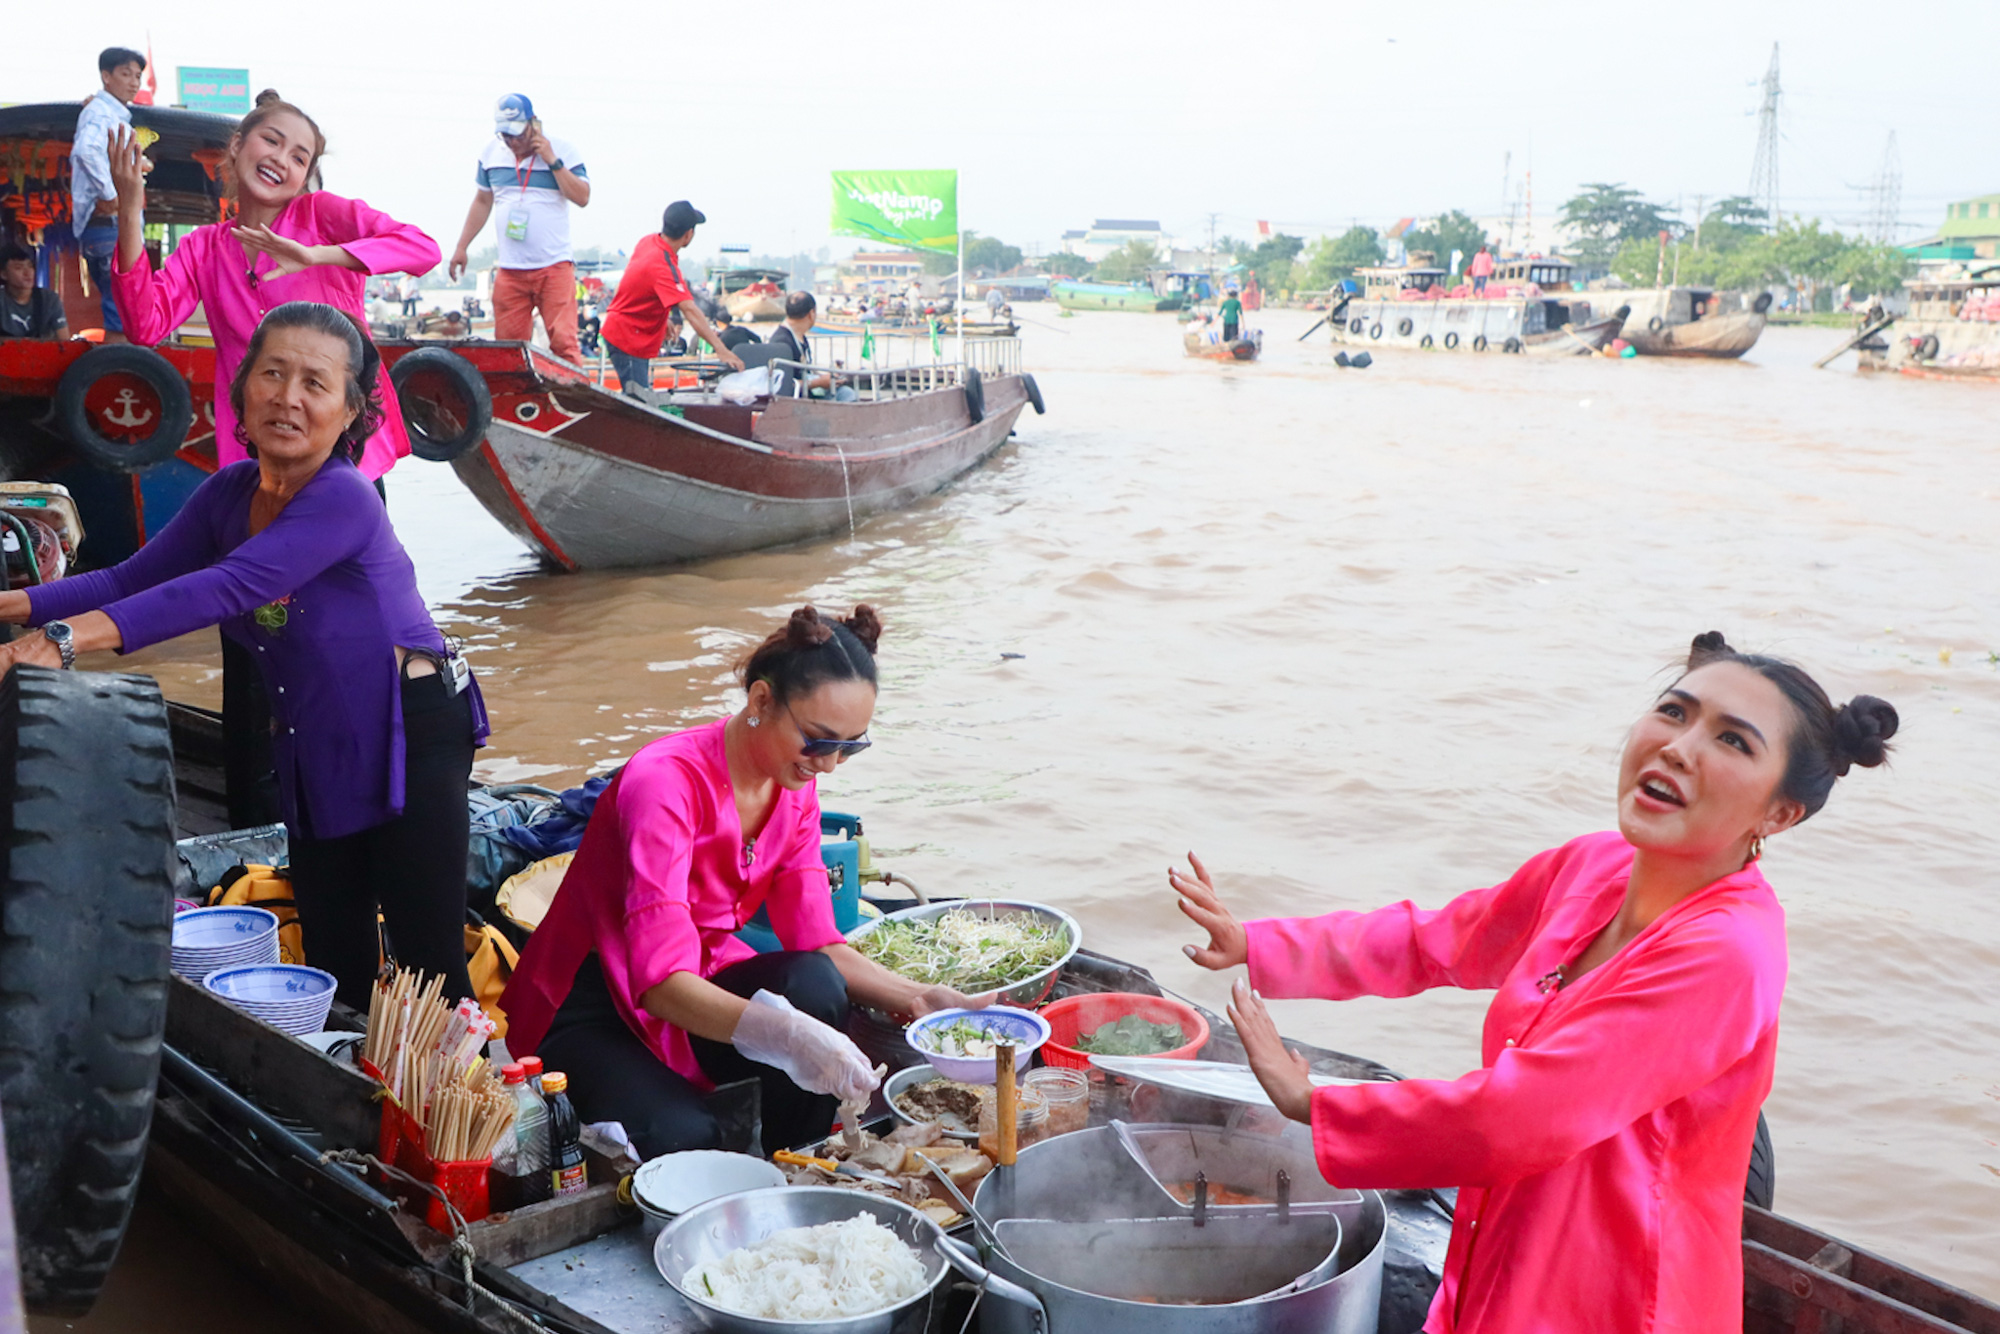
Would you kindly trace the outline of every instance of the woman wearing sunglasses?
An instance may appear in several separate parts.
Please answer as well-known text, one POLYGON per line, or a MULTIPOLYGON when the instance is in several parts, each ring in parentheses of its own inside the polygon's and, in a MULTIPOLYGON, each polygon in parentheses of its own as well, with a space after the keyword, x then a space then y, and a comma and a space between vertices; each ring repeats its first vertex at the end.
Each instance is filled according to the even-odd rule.
POLYGON ((871 962, 847 945, 836 928, 821 853, 816 778, 865 748, 876 697, 875 651, 881 624, 870 606, 834 621, 807 605, 766 638, 740 665, 747 701, 733 717, 656 739, 640 750, 601 796, 563 883, 503 996, 510 1050, 569 1074, 571 1098, 584 1122, 619 1120, 643 1157, 714 1145, 720 1136, 704 1095, 719 1083, 759 1078, 765 1143, 774 1148, 806 1143, 830 1131, 838 1099, 863 1099, 876 1083, 868 1062, 844 1033, 850 997, 881 1010, 910 1015, 978 1003, 949 988, 920 986, 871 962), (784 949, 759 956, 734 935, 762 907, 784 949))

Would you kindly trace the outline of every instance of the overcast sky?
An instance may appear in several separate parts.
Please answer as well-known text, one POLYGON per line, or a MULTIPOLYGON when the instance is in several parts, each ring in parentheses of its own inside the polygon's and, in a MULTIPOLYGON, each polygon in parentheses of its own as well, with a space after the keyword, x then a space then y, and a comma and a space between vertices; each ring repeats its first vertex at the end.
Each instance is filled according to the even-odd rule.
POLYGON ((2000 163, 1987 148, 2000 105, 1988 53, 2000 48, 2000 2, 1941 0, 1918 11, 1846 0, 1788 4, 1703 0, 1667 5, 1330 5, 1321 0, 1263 0, 1255 5, 1016 3, 960 5, 630 3, 626 0, 441 5, 353 0, 337 6, 94 2, 85 6, 15 5, 0 52, 0 102, 78 99, 96 87, 95 54, 105 44, 153 45, 166 104, 178 64, 248 67, 253 90, 271 85, 316 116, 328 137, 327 185, 425 227, 450 251, 473 191, 473 164, 500 93, 527 92, 551 133, 575 143, 594 182, 594 201, 573 223, 576 242, 629 248, 673 198, 691 198, 711 219, 696 249, 732 242, 770 253, 826 246, 830 168, 958 167, 964 226, 1042 250, 1097 217, 1154 218, 1189 239, 1205 236, 1211 211, 1225 233, 1248 236, 1259 218, 1301 232, 1460 208, 1479 215, 1503 214, 1503 168, 1511 152, 1514 183, 1532 166, 1535 215, 1546 218, 1584 181, 1624 181, 1669 204, 1745 191, 1755 150, 1759 88, 1774 40, 1782 45, 1782 204, 1859 228, 1890 130, 1899 135, 1905 237, 1935 229, 1947 200, 2000 190, 2000 163))

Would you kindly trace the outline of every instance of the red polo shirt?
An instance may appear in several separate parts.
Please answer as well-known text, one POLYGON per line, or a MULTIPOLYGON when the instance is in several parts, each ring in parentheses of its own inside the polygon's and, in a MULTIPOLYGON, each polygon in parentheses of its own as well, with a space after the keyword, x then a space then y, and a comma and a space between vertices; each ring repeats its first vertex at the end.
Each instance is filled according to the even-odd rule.
POLYGON ((603 338, 627 355, 649 358, 659 355, 668 325, 668 312, 693 296, 683 277, 678 260, 662 235, 654 232, 638 242, 601 328, 603 338))

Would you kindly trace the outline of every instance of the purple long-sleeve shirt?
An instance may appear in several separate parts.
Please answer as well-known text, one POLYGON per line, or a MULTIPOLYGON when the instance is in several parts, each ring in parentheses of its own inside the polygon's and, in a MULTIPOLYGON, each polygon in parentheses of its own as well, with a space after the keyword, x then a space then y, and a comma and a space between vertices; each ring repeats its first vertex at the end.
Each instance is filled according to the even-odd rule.
MULTIPOLYGON (((260 534, 248 534, 249 508, 260 478, 254 460, 226 466, 204 482, 157 538, 119 565, 28 590, 35 625, 101 609, 118 625, 127 652, 214 624, 255 654, 268 688, 274 722, 275 763, 287 826, 295 836, 334 838, 366 829, 399 815, 404 806, 404 744, 396 646, 442 651, 445 646, 416 586, 414 569, 374 488, 352 464, 330 459, 260 534)), ((489 735, 485 709, 475 680, 470 686, 477 744, 489 735)))

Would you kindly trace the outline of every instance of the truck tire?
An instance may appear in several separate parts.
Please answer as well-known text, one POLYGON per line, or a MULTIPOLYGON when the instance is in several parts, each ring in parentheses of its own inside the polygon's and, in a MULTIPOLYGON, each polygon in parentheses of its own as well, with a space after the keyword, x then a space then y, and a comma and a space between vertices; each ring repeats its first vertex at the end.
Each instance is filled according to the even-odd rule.
POLYGON ((438 347, 417 348, 398 359, 390 369, 390 377, 400 403, 413 454, 427 461, 449 463, 470 451, 485 439, 493 418, 491 391, 482 375, 470 362, 449 349, 438 347), (459 426, 455 434, 444 433, 450 424, 459 426))
POLYGON ((4 777, 5 877, 0 887, 0 1081, 23 1299, 32 1313, 74 1317, 88 1311, 101 1291, 120 1246, 141 1177, 166 1017, 175 801, 167 712, 157 685, 151 678, 21 667, 0 679, 0 777, 4 777))
POLYGON ((130 343, 95 347, 73 362, 60 378, 52 405, 54 422, 79 455, 95 466, 109 471, 135 473, 175 456, 195 421, 191 390, 183 376, 159 352, 130 343), (103 427, 130 420, 129 433, 117 439, 105 434, 103 427), (144 427, 151 427, 144 437, 129 434, 144 427), (121 416, 110 416, 114 402, 121 416))

